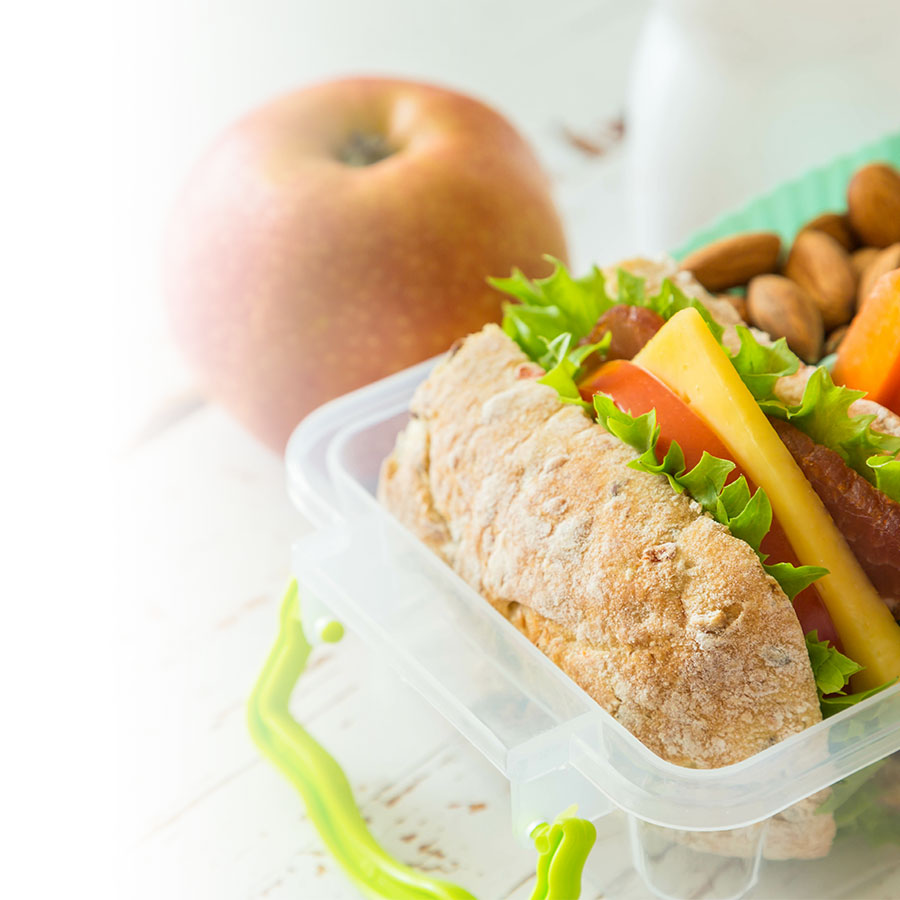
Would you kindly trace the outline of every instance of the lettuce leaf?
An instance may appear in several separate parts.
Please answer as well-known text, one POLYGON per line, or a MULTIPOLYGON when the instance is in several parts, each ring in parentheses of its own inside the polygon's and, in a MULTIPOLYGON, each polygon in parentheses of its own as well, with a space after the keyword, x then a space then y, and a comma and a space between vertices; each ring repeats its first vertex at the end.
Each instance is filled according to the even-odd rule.
POLYGON ((587 336, 603 313, 617 303, 608 295, 604 274, 595 266, 587 276, 574 279, 560 261, 548 257, 555 265, 554 272, 546 278, 530 280, 519 269, 514 269, 511 278, 488 278, 490 285, 515 300, 504 304, 503 330, 535 361, 539 355, 541 338, 551 341, 563 332, 572 334, 574 343, 587 336))
POLYGON ((851 798, 858 793, 860 789, 872 779, 886 763, 887 759, 882 759, 842 779, 834 784, 828 797, 816 810, 820 813, 836 813, 838 809, 846 805, 851 798))
POLYGON ((759 548, 761 541, 771 526, 772 512, 770 503, 764 491, 758 489, 751 497, 745 476, 741 476, 729 485, 719 488, 719 492, 715 499, 715 516, 717 520, 726 523, 734 535, 741 538, 755 548, 759 548))
POLYGON ((865 432, 875 416, 862 416, 850 417, 849 408, 852 403, 864 396, 864 392, 834 385, 829 374, 823 369, 817 368, 807 382, 801 402, 798 406, 789 407, 784 404, 773 406, 772 413, 788 420, 817 443, 830 447, 838 452, 847 444, 858 440, 865 432))
POLYGON ((656 422, 656 411, 652 410, 645 414, 634 417, 620 409, 607 394, 598 393, 594 396, 593 401, 598 421, 606 430, 644 455, 654 450, 661 430, 656 422))
POLYGON ((867 457, 866 464, 873 472, 875 486, 893 499, 900 499, 900 459, 884 455, 867 457))
MULTIPOLYGON (((678 312, 689 307, 696 309, 717 341, 721 343, 723 332, 723 328, 712 316, 706 306, 697 299, 687 296, 669 279, 664 279, 658 293, 646 298, 644 302, 636 305, 642 305, 661 315, 663 319, 667 321, 678 312)), ((620 274, 629 274, 619 270, 620 274)))
POLYGON ((818 631, 814 630, 805 635, 806 644, 815 680, 821 710, 823 718, 827 718, 876 694, 895 683, 897 678, 874 688, 849 694, 845 690, 852 676, 864 668, 841 653, 827 641, 818 641, 818 631))
MULTIPOLYGON (((736 523, 748 514, 753 514, 754 505, 749 501, 741 505, 721 503, 720 499, 725 488, 725 481, 734 467, 731 461, 716 457, 704 451, 699 462, 692 470, 680 474, 679 479, 692 498, 719 521, 723 523, 727 520, 736 523)), ((770 523, 761 524, 764 535, 770 523)), ((678 443, 672 442, 672 446, 676 447, 678 443)))
POLYGON ((843 833, 858 833, 875 846, 891 842, 900 843, 900 811, 888 807, 882 803, 883 786, 875 778, 887 761, 881 760, 845 778, 833 785, 830 794, 817 810, 820 814, 833 813, 837 828, 843 833))
POLYGON ((592 409, 591 405, 582 400, 577 384, 583 362, 591 353, 604 350, 609 344, 612 335, 607 333, 601 341, 572 348, 574 340, 571 333, 562 333, 549 342, 542 338, 546 351, 538 360, 539 364, 545 368, 546 374, 538 379, 539 383, 554 387, 563 402, 581 405, 587 412, 592 409))
POLYGON ((560 335, 567 332, 559 327, 560 310, 556 307, 546 308, 531 306, 512 306, 512 304, 505 304, 502 325, 504 332, 517 343, 520 347, 533 361, 537 361, 546 350, 547 345, 560 335))
POLYGON ((572 335, 569 333, 562 333, 552 340, 548 342, 544 337, 540 339, 545 346, 545 352, 536 360, 541 367, 547 372, 559 364, 568 354, 572 345, 572 335))
POLYGON ((690 470, 686 470, 683 452, 674 440, 662 461, 657 458, 656 447, 660 433, 654 410, 635 418, 620 409, 607 394, 597 393, 593 399, 598 421, 606 430, 634 448, 641 455, 627 464, 631 468, 653 474, 664 475, 674 490, 680 493, 685 491, 718 521, 730 529, 734 535, 746 541, 758 554, 766 570, 779 584, 789 599, 817 579, 828 573, 827 569, 810 566, 795 567, 787 562, 765 566, 766 555, 760 552, 760 542, 771 526, 772 512, 770 503, 765 493, 759 487, 751 497, 746 480, 743 476, 726 486, 725 481, 735 464, 704 452, 699 462, 690 470))
POLYGON ((617 302, 629 305, 645 306, 647 302, 645 287, 645 280, 619 267, 617 271, 617 302))
POLYGON ((764 570, 777 581, 788 598, 792 600, 804 589, 829 572, 826 568, 814 566, 794 566, 789 563, 777 563, 773 564, 764 564, 764 570))
POLYGON ((595 266, 589 274, 581 278, 573 278, 563 264, 547 256, 555 265, 554 273, 543 279, 529 279, 517 268, 509 278, 489 278, 489 283, 499 291, 511 297, 514 301, 504 303, 503 330, 536 362, 542 352, 542 339, 549 343, 564 332, 572 334, 574 343, 588 336, 600 317, 613 306, 623 304, 647 307, 667 320, 686 306, 696 308, 716 338, 721 340, 722 330, 702 303, 686 295, 666 278, 656 294, 646 294, 645 280, 622 269, 617 270, 616 296, 610 296, 603 272, 595 266))
POLYGON ((849 694, 840 694, 830 697, 821 697, 820 702, 823 718, 827 718, 877 694, 897 682, 895 678, 894 680, 870 689, 849 694))
POLYGON ((814 630, 805 635, 807 648, 819 696, 831 694, 844 693, 844 689, 849 682, 851 676, 861 671, 862 667, 841 653, 827 641, 818 641, 818 631, 814 630))
POLYGON ((735 327, 741 344, 737 354, 731 356, 731 361, 741 378, 758 402, 774 396, 774 385, 779 378, 793 374, 798 370, 800 359, 788 348, 784 338, 779 339, 774 345, 768 346, 758 343, 748 328, 740 325, 735 327))
POLYGON ((818 367, 808 380, 800 403, 795 406, 787 405, 774 394, 774 386, 779 377, 795 373, 800 362, 781 339, 769 348, 758 343, 748 329, 739 326, 737 330, 741 343, 738 353, 731 357, 734 366, 743 381, 766 414, 788 421, 816 442, 838 453, 847 464, 892 499, 900 502, 900 462, 897 457, 900 446, 900 438, 874 431, 870 426, 876 416, 868 414, 851 415, 848 408, 865 393, 835 384, 825 367, 818 367))

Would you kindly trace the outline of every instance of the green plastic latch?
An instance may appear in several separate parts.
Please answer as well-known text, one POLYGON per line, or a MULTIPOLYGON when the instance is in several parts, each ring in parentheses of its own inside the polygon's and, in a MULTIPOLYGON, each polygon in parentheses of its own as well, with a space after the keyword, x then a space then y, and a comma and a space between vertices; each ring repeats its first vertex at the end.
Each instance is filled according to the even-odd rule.
MULTIPOLYGON (((463 888, 427 876, 397 861, 384 851, 370 834, 355 802, 349 782, 338 764, 291 716, 288 707, 291 694, 305 667, 312 648, 305 636, 300 620, 297 583, 293 581, 282 603, 280 632, 249 701, 248 722, 251 735, 261 751, 297 788, 306 806, 307 813, 329 850, 363 894, 369 897, 399 900, 476 900, 463 888)), ((338 622, 323 630, 323 639, 336 640, 343 632, 338 622)))
POLYGON ((571 816, 565 811, 550 825, 543 823, 534 828, 530 835, 539 854, 537 866, 537 881, 530 900, 576 900, 580 897, 582 873, 589 854, 596 840, 596 829, 592 822, 571 816))
MULTIPOLYGON (((291 693, 305 668, 311 649, 300 622, 297 581, 291 582, 282 605, 280 631, 248 703, 248 722, 251 736, 262 753, 294 784, 303 799, 309 817, 332 854, 364 896, 389 900, 477 900, 470 892, 451 883, 429 877, 390 857, 372 837, 359 811, 346 776, 335 760, 292 717, 288 708, 291 693)), ((539 853, 537 884, 531 900, 576 900, 580 894, 581 872, 597 833, 592 823, 563 814, 551 825, 541 824, 531 834, 539 853)), ((327 622, 319 629, 324 640, 339 640, 344 631, 338 622, 327 622)))

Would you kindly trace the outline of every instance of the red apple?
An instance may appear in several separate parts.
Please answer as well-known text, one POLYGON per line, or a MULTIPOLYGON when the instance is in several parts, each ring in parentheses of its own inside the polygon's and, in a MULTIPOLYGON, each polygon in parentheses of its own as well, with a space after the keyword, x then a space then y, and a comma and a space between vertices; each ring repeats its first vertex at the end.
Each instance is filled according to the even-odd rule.
POLYGON ((370 77, 321 84, 284 96, 250 114, 228 130, 196 168, 175 210, 167 253, 166 288, 175 334, 210 394, 223 402, 254 433, 279 452, 299 420, 320 403, 448 349, 453 340, 499 318, 502 297, 484 282, 489 275, 507 275, 515 265, 533 277, 550 272, 544 253, 566 260, 565 238, 542 171, 525 141, 499 113, 466 96, 432 86, 370 77))

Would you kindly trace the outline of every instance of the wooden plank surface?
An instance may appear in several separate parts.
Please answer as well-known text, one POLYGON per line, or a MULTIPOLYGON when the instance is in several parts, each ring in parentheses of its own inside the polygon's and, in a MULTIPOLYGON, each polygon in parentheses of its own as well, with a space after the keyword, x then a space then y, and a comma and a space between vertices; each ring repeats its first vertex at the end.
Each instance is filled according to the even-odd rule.
MULTIPOLYGON (((288 546, 309 527, 285 500, 281 461, 250 439, 217 407, 205 406, 132 452, 119 471, 120 499, 131 511, 120 537, 130 582, 129 602, 134 611, 123 652, 128 659, 122 691, 129 697, 125 730, 135 744, 127 757, 136 761, 125 789, 134 810, 128 841, 128 897, 149 898, 316 898, 340 900, 358 896, 323 848, 291 786, 257 754, 248 737, 244 717, 245 701, 275 633, 280 598, 289 577, 288 546)), ((480 897, 525 899, 533 886, 534 854, 516 843, 510 832, 507 782, 351 632, 339 644, 318 647, 295 699, 294 713, 344 766, 366 819, 387 850, 403 861, 466 886, 480 897)), ((616 815, 604 821, 591 868, 603 882, 584 896, 639 900, 650 896, 632 869, 624 822, 616 815)), ((860 871, 839 861, 823 863, 813 881, 820 897, 885 898, 900 896, 900 873, 895 865, 860 871)), ((810 864, 797 863, 766 869, 755 898, 789 897, 792 883, 810 884, 810 864)))
MULTIPOLYGON (((132 550, 134 620, 125 653, 129 658, 130 734, 134 738, 136 766, 126 790, 138 809, 130 854, 134 881, 140 897, 356 897, 305 819, 299 799, 276 771, 260 759, 245 730, 244 703, 276 631, 278 605, 289 576, 288 548, 307 526, 285 501, 281 462, 243 435, 218 408, 203 408, 169 432, 135 450, 121 472, 120 496, 131 511, 128 533, 119 536, 132 550)), ((318 648, 296 698, 295 714, 339 760, 349 774, 364 814, 389 851, 411 864, 470 884, 483 896, 504 896, 532 875, 533 855, 510 839, 506 781, 350 633, 339 645, 318 648)))

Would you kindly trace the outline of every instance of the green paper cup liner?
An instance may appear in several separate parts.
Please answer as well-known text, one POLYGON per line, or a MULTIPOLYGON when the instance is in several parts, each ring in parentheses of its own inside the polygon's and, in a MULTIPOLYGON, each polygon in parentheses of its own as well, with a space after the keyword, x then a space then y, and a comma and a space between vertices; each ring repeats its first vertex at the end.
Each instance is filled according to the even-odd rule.
POLYGON ((773 231, 779 234, 785 247, 789 245, 800 228, 813 218, 825 212, 842 212, 846 210, 846 195, 848 183, 857 169, 870 162, 884 162, 900 168, 900 131, 870 143, 855 151, 838 157, 830 163, 813 169, 748 202, 743 206, 718 218, 708 226, 698 231, 672 253, 678 260, 697 249, 719 239, 738 233, 752 231, 773 231))

